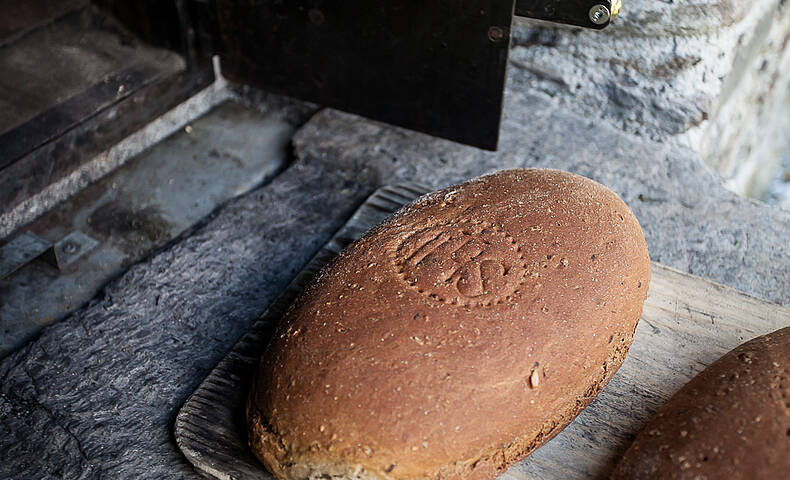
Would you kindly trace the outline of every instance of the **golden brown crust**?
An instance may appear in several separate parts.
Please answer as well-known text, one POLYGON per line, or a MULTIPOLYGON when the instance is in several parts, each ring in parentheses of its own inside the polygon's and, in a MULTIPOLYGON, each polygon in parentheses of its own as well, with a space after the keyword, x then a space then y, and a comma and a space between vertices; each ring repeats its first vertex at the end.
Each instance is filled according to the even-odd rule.
POLYGON ((777 480, 790 478, 790 326, 747 342, 726 354, 691 380, 663 407, 638 436, 621 461, 613 475, 613 479, 754 479, 777 480))
POLYGON ((276 476, 287 479, 316 478, 323 475, 351 478, 406 479, 492 478, 559 432, 593 398, 624 360, 646 297, 650 275, 647 249, 639 224, 628 208, 613 192, 588 179, 560 171, 531 169, 504 171, 430 194, 406 207, 345 250, 312 282, 285 316, 261 361, 247 409, 251 448, 276 476))

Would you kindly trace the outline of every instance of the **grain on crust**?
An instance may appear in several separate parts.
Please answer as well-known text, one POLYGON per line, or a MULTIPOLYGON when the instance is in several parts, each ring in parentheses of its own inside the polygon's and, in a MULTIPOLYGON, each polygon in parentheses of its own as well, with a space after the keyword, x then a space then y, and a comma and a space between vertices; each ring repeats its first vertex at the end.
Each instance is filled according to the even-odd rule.
POLYGON ((278 478, 433 479, 492 478, 548 440, 572 420, 606 384, 625 358, 647 293, 650 275, 648 254, 640 226, 626 205, 609 189, 582 177, 559 171, 530 169, 500 172, 423 196, 349 246, 317 276, 286 314, 262 358, 248 403, 249 445, 278 478))
POLYGON ((745 343, 726 354, 692 379, 664 405, 638 436, 619 464, 612 479, 741 479, 782 480, 790 477, 790 326, 745 343))

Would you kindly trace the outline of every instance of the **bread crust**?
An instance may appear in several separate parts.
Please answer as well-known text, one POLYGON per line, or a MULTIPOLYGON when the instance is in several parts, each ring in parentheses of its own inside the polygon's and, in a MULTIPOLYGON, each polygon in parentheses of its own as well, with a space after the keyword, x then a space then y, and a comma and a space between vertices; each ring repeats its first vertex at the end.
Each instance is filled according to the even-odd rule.
POLYGON ((692 379, 665 404, 637 437, 614 472, 612 478, 633 480, 646 479, 748 479, 777 480, 790 478, 790 326, 745 343, 726 354, 692 379))
POLYGON ((423 196, 353 243, 322 271, 286 313, 263 356, 246 406, 250 447, 272 473, 283 479, 327 478, 382 479, 481 479, 494 477, 555 435, 581 411, 609 380, 625 358, 647 293, 651 273, 646 244, 636 218, 615 193, 589 179, 557 170, 523 169, 499 172, 423 196))

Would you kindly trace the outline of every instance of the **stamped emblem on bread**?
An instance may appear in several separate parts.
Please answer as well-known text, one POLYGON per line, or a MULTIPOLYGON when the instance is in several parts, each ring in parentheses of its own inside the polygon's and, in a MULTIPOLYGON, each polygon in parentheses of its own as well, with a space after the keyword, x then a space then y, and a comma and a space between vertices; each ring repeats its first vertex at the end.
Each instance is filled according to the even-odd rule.
POLYGON ((248 439, 253 452, 279 480, 331 479, 340 480, 492 480, 560 431, 591 401, 623 362, 639 318, 651 275, 647 246, 636 218, 616 194, 586 178, 555 170, 521 169, 499 172, 429 194, 407 206, 346 248, 304 291, 285 314, 264 353, 247 404, 248 439))
POLYGON ((455 223, 437 225, 420 230, 407 237, 398 247, 395 258, 402 278, 421 293, 435 300, 450 304, 487 306, 502 303, 518 293, 518 289, 525 277, 526 268, 523 254, 516 240, 500 228, 485 222, 460 221, 455 223))

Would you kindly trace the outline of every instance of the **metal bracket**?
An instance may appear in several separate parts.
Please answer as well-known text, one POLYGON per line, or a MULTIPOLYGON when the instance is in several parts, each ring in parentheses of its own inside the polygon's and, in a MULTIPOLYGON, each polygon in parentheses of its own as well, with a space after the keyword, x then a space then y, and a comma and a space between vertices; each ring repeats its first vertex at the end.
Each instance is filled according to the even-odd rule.
POLYGON ((0 249, 0 280, 5 278, 31 262, 40 259, 58 270, 62 270, 97 246, 99 242, 79 231, 72 232, 59 241, 53 244, 33 233, 28 231, 15 238, 0 249))
POLYGON ((519 16, 595 29, 602 29, 609 25, 614 17, 619 13, 622 2, 618 0, 516 0, 515 14, 519 16))
POLYGON ((78 230, 75 230, 59 241, 55 243, 53 247, 58 261, 58 268, 62 270, 98 246, 99 242, 78 230))

